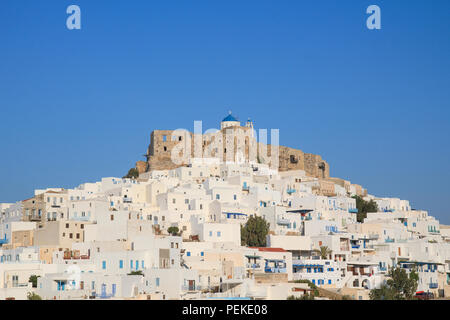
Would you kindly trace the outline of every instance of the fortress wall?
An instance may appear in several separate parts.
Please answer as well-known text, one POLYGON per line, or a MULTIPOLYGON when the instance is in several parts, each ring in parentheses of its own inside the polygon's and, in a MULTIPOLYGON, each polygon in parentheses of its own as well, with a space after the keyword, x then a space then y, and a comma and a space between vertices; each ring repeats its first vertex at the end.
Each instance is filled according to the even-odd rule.
MULTIPOLYGON (((172 138, 174 130, 156 130, 151 133, 151 139, 147 154, 147 165, 137 162, 136 166, 140 173, 155 170, 168 170, 176 168, 183 165, 187 165, 188 160, 179 165, 172 163, 171 156, 173 148, 181 142, 190 138, 191 142, 191 157, 194 157, 194 135, 191 133, 184 133, 180 138, 180 134, 176 134, 175 139, 172 138)), ((284 146, 279 146, 279 171, 299 170, 303 170, 310 176, 320 178, 329 178, 329 166, 327 162, 323 160, 321 156, 303 152, 303 151, 284 146)), ((248 160, 250 144, 254 142, 248 136, 248 128, 241 127, 242 132, 234 138, 234 152, 232 158, 234 159, 237 152, 237 146, 243 146, 240 151, 248 160), (241 143, 238 143, 238 138, 241 143)), ((210 144, 215 144, 211 140, 211 136, 214 135, 214 139, 222 139, 224 151, 215 153, 214 150, 211 154, 215 157, 222 156, 222 160, 226 160, 227 154, 225 150, 227 146, 225 129, 220 132, 203 137, 201 149, 206 150, 210 144)), ((260 162, 271 165, 271 145, 264 145, 258 142, 257 146, 260 162), (266 152, 263 152, 264 148, 268 148, 266 152)))

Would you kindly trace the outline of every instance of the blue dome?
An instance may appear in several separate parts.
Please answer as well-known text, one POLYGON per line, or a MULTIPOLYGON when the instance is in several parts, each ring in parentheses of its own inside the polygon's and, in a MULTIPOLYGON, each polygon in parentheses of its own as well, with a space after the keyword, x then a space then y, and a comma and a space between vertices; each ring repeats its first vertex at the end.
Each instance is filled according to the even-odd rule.
POLYGON ((221 121, 223 122, 238 122, 238 121, 235 117, 230 114, 221 121))

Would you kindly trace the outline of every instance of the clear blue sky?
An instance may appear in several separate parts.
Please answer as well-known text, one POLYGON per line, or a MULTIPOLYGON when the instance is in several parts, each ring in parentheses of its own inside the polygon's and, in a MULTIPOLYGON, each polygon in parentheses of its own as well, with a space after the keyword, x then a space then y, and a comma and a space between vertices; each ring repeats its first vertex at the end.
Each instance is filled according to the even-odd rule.
POLYGON ((56 187, 71 187, 106 176, 123 176, 146 151, 151 130, 185 128, 193 130, 193 120, 203 120, 205 128, 215 128, 230 108, 242 121, 251 116, 258 128, 280 128, 280 144, 320 154, 330 163, 332 176, 341 177, 363 185, 374 195, 395 196, 410 200, 414 208, 427 210, 449 225, 450 138, 450 0, 393 1, 269 1, 259 0, 195 1, 53 0, 40 1, 2 0, 0 6, 0 109, 1 113, 0 202, 12 202, 30 197, 35 188, 56 187), (365 27, 366 9, 371 4, 380 5, 382 15, 382 30, 371 31, 365 27), (66 27, 66 8, 71 4, 80 5, 82 13, 82 30, 69 31, 66 27))

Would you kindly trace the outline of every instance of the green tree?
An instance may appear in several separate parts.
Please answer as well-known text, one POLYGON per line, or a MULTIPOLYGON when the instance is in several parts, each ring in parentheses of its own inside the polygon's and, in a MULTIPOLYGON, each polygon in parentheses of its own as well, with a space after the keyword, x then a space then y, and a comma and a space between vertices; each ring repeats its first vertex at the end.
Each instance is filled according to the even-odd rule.
POLYGON ((42 298, 40 296, 33 292, 28 292, 27 295, 27 299, 30 300, 42 300, 42 298))
POLYGON ((137 179, 139 176, 139 171, 135 168, 131 168, 128 172, 126 176, 122 177, 124 178, 137 179))
POLYGON ((175 226, 172 226, 168 228, 167 231, 167 232, 173 236, 175 236, 179 234, 179 228, 175 226))
POLYGON ((367 217, 367 213, 370 212, 378 212, 378 207, 375 201, 372 199, 369 201, 364 200, 363 198, 357 195, 352 196, 356 201, 356 206, 358 210, 357 217, 357 221, 359 222, 363 222, 363 220, 367 217))
POLYGON ((314 252, 318 253, 323 260, 327 259, 332 252, 327 246, 320 246, 320 248, 319 249, 315 249, 314 252))
POLYGON ((417 289, 418 283, 419 278, 417 273, 414 269, 408 274, 405 269, 401 268, 391 268, 388 275, 389 279, 379 289, 375 289, 371 290, 369 295, 371 300, 410 300, 414 299, 414 296, 417 289))
POLYGON ((140 270, 136 271, 132 271, 129 273, 127 274, 130 275, 139 275, 144 276, 143 272, 140 270))
POLYGON ((266 247, 266 237, 269 231, 269 224, 264 218, 257 216, 250 216, 245 226, 241 226, 241 244, 245 246, 256 247, 266 247))
POLYGON ((32 275, 29 277, 29 281, 27 281, 32 283, 32 287, 35 288, 37 288, 37 283, 39 277, 41 277, 36 275, 32 275))

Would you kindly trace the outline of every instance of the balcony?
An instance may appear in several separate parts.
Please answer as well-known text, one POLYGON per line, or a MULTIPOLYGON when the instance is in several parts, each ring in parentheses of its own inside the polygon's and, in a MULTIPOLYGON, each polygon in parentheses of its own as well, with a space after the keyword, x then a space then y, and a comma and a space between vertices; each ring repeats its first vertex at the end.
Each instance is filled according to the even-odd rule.
POLYGON ((279 218, 278 220, 277 218, 277 224, 280 225, 289 225, 290 223, 290 221, 286 219, 283 219, 279 218))
MULTIPOLYGON (((181 288, 182 291, 198 291, 202 289, 201 286, 191 285, 182 285, 181 288)), ((207 287, 203 288, 206 289, 206 288, 207 287)))
POLYGON ((246 266, 248 269, 260 269, 261 267, 262 266, 258 263, 247 263, 246 266))
POLYGON ((265 267, 264 271, 267 273, 286 273, 287 271, 288 270, 284 267, 265 267))
POLYGON ((430 283, 429 286, 430 289, 437 289, 438 287, 438 283, 430 283))
POLYGON ((360 249, 360 245, 352 245, 352 247, 351 245, 352 249, 360 249))
POLYGON ((356 208, 349 208, 348 211, 350 213, 358 213, 358 209, 356 208))
POLYGON ((287 188, 287 192, 290 196, 291 194, 296 192, 296 189, 289 188, 288 190, 287 188))
POLYGON ((90 217, 88 216, 81 216, 79 217, 71 217, 71 220, 78 221, 83 221, 85 222, 89 221, 90 217))

